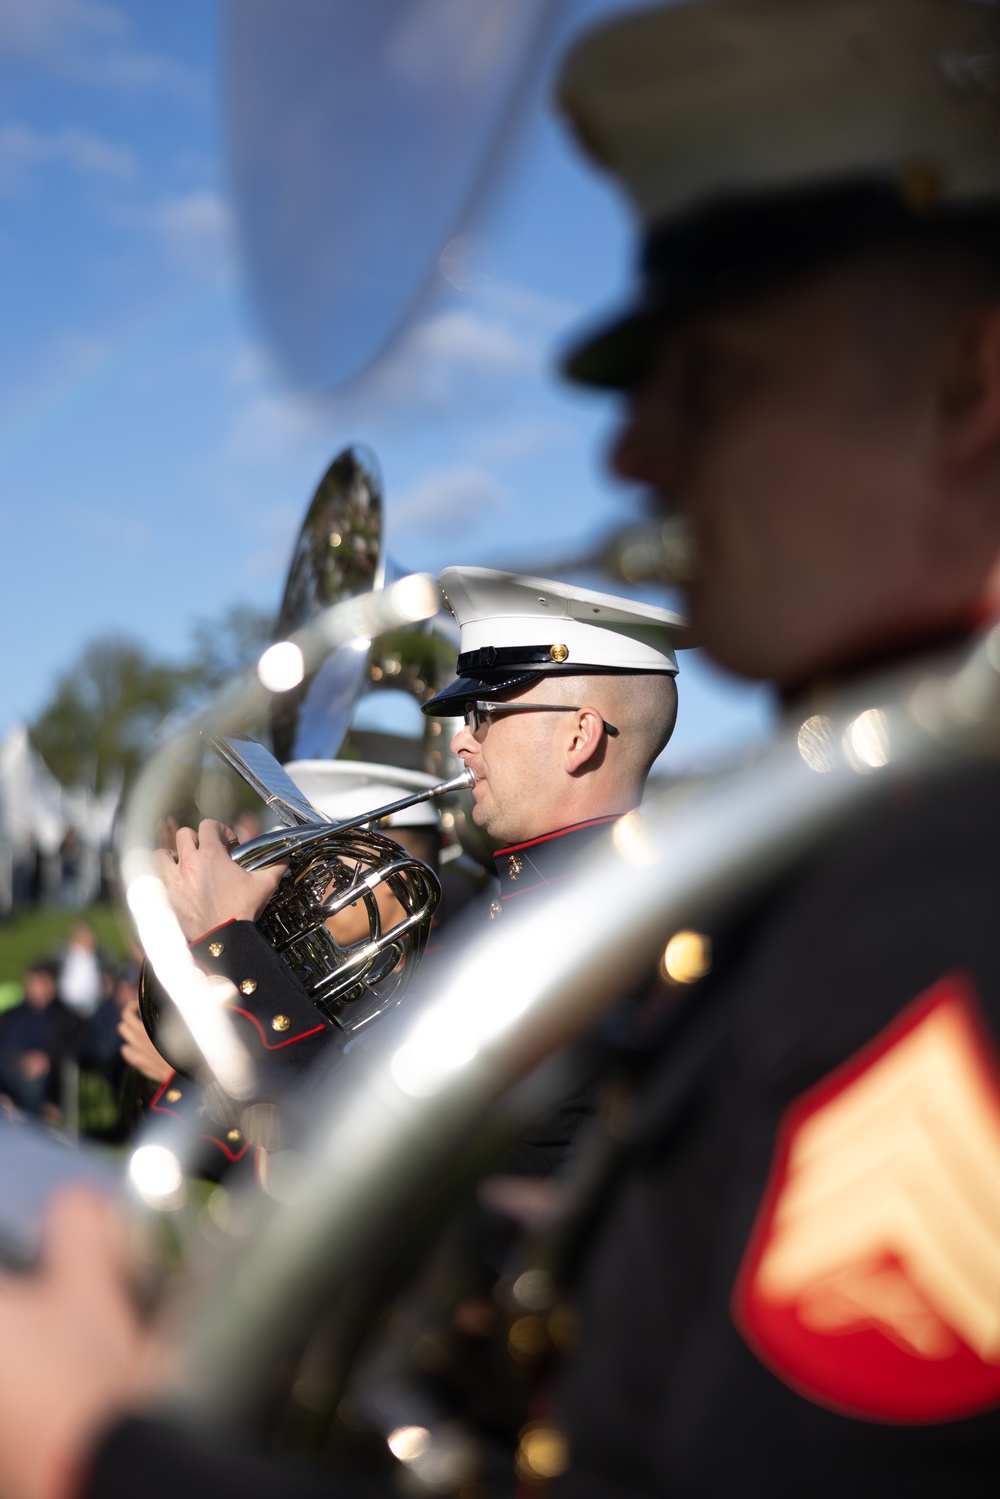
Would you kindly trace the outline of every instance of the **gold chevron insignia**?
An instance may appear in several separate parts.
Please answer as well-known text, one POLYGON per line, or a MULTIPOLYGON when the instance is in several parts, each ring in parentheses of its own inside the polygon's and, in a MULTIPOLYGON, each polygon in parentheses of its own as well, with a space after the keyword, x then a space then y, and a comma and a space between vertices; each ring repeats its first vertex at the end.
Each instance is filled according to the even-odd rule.
POLYGON ((940 989, 944 996, 864 1070, 802 1120, 791 1139, 785 1172, 754 1281, 755 1292, 773 1304, 794 1304, 799 1321, 816 1332, 842 1332, 863 1326, 875 1327, 910 1354, 932 1361, 950 1356, 960 1339, 986 1364, 1000 1364, 1000 1080, 958 983, 940 989))

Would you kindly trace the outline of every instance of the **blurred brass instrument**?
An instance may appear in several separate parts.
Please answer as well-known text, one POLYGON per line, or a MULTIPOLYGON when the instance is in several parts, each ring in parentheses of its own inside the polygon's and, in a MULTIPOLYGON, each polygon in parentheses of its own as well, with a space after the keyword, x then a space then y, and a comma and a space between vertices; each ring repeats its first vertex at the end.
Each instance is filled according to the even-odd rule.
POLYGON ((628 523, 615 529, 583 553, 550 559, 540 564, 534 560, 529 567, 517 567, 515 571, 529 571, 543 577, 572 577, 591 572, 601 573, 614 580, 634 585, 657 583, 679 585, 690 583, 696 577, 698 562, 696 542, 686 517, 679 512, 648 523, 628 523))

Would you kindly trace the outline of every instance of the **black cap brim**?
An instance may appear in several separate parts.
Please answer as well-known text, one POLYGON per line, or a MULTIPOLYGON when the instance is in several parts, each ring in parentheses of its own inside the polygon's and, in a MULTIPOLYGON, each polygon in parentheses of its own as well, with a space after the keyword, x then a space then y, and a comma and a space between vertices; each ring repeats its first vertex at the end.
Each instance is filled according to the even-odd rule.
POLYGON ((661 305, 654 311, 641 303, 626 310, 616 318, 597 328, 564 355, 560 363, 562 374, 575 383, 603 389, 623 390, 631 388, 640 381, 648 365, 658 331, 663 326, 665 314, 661 305))
POLYGON ((544 673, 534 669, 517 671, 513 670, 489 677, 459 677, 422 705, 422 710, 426 715, 448 717, 461 716, 465 703, 471 700, 530 685, 540 679, 544 673))
POLYGON ((719 199, 654 226, 647 236, 640 263, 641 280, 636 300, 615 318, 592 331, 560 360, 563 373, 575 383, 610 389, 630 389, 643 379, 660 333, 680 318, 712 307, 735 303, 826 267, 848 255, 879 243, 928 241, 960 235, 966 242, 978 241, 992 259, 1000 250, 1000 214, 993 204, 922 206, 908 200, 905 183, 875 178, 860 179, 719 199))

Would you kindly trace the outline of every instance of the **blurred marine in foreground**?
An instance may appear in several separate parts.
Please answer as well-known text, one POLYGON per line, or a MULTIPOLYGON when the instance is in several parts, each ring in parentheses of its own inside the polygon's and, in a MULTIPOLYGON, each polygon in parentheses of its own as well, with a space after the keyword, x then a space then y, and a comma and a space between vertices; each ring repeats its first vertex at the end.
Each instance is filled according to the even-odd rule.
MULTIPOLYGON (((1000 1447, 1000 958, 995 932, 1000 898, 1000 772, 985 764, 928 784, 890 778, 864 816, 828 836, 786 876, 711 932, 713 963, 648 1048, 614 1117, 619 1150, 578 1256, 573 1290, 583 1332, 547 1403, 567 1454, 553 1492, 581 1499, 662 1495, 984 1495, 994 1491, 1000 1447)), ((965 637, 1000 607, 1000 56, 996 7, 968 0, 691 0, 620 20, 580 44, 564 66, 559 96, 588 152, 623 183, 643 225, 642 284, 633 306, 570 357, 574 378, 623 391, 626 409, 613 466, 686 521, 698 561, 686 594, 694 633, 724 668, 776 684, 801 726, 803 753, 822 772, 826 696, 894 663, 927 656, 965 637)), ((137 1403, 141 1334, 90 1206, 53 1223, 50 1268, 36 1280, 6 1287, 0 1309, 0 1488, 7 1499, 105 1498, 141 1483, 149 1491, 365 1492, 335 1475, 303 1479, 147 1422, 112 1422, 137 1403)))

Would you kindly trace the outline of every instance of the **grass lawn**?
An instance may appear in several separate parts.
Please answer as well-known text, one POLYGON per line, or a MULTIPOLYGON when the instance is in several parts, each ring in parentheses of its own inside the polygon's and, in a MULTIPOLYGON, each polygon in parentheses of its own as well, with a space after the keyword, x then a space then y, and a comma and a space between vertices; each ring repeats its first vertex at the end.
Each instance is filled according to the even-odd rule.
POLYGON ((59 907, 19 910, 8 920, 0 923, 0 985, 19 982, 27 964, 49 956, 64 941, 75 924, 83 920, 94 927, 103 946, 118 958, 124 957, 127 951, 125 936, 110 905, 97 905, 81 910, 67 910, 59 907))

